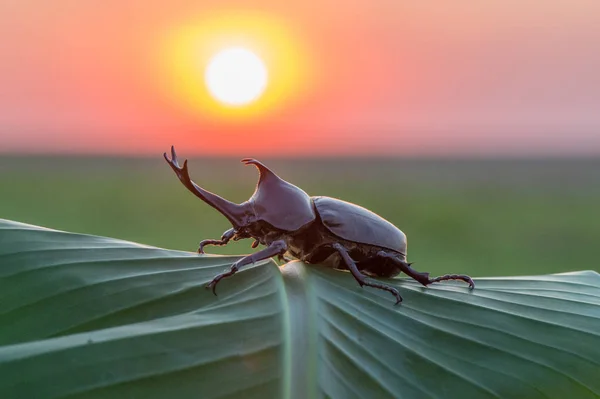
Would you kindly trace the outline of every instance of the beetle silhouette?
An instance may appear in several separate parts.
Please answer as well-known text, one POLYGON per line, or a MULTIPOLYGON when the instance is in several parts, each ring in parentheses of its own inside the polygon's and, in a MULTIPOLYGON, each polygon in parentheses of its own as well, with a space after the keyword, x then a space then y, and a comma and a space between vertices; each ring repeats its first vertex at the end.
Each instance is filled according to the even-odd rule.
POLYGON ((259 172, 259 178, 255 191, 250 199, 240 204, 236 204, 202 188, 191 180, 186 159, 180 167, 175 149, 171 146, 171 160, 164 152, 164 157, 184 186, 195 195, 214 208, 227 218, 233 227, 223 233, 220 240, 208 239, 200 242, 197 253, 203 254, 205 245, 226 245, 229 241, 250 238, 254 239, 252 249, 261 244, 266 248, 237 260, 226 272, 217 275, 207 286, 216 296, 216 286, 223 278, 232 276, 244 266, 276 256, 281 260, 290 261, 289 255, 308 264, 321 264, 336 269, 350 271, 360 286, 368 286, 387 291, 394 295, 398 304, 403 300, 397 289, 388 285, 368 280, 367 277, 391 278, 403 272, 425 286, 445 280, 461 280, 468 283, 470 290, 474 288, 474 281, 467 275, 451 274, 430 279, 429 273, 415 271, 406 260, 407 252, 406 235, 394 225, 380 216, 358 205, 334 198, 323 196, 310 196, 300 188, 282 179, 258 160, 249 158, 241 159, 247 165, 255 165, 259 172))

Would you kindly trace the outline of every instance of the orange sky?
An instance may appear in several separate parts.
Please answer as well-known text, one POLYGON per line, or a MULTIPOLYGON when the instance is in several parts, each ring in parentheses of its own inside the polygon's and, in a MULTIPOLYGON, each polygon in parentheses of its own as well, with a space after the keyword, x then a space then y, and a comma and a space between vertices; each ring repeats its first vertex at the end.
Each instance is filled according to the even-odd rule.
POLYGON ((186 155, 205 153, 250 156, 275 153, 304 155, 362 153, 399 154, 600 154, 600 0, 503 0, 475 1, 329 0, 293 2, 261 0, 250 2, 218 0, 108 0, 101 2, 70 0, 0 0, 0 152, 60 152, 161 154, 173 143, 186 155), (280 106, 244 122, 215 117, 208 109, 186 107, 166 85, 168 75, 163 67, 165 39, 183 26, 203 24, 214 12, 261 13, 281 25, 304 59, 301 67, 311 71, 294 83, 293 91, 282 94, 280 106))

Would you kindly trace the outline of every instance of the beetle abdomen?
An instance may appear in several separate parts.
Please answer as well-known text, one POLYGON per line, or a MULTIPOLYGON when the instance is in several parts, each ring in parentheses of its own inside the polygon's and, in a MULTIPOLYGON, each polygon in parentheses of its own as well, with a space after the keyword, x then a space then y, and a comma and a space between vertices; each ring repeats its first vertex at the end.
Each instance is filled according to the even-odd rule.
POLYGON ((407 244, 406 235, 394 225, 385 219, 364 207, 341 200, 329 197, 321 196, 311 197, 318 213, 323 222, 324 226, 335 235, 352 242, 367 244, 389 249, 400 253, 406 256, 407 248, 407 244))

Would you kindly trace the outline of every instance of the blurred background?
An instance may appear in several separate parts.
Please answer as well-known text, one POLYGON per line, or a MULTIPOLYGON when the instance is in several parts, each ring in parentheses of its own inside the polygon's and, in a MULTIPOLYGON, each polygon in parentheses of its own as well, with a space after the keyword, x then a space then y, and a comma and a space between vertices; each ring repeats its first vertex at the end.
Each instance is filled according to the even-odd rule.
MULTIPOLYGON (((200 240, 219 237, 229 226, 224 218, 184 189, 161 156, 174 144, 181 159, 188 158, 192 178, 203 187, 238 203, 247 199, 255 189, 257 171, 238 162, 243 157, 257 157, 280 175, 313 195, 333 196, 367 207, 399 226, 408 236, 408 257, 418 270, 442 273, 466 273, 476 276, 539 274, 589 269, 599 270, 600 210, 600 43, 600 3, 593 0, 512 1, 427 1, 419 2, 351 0, 343 6, 332 0, 293 3, 258 0, 252 6, 240 1, 132 0, 92 2, 28 0, 0 2, 0 218, 76 232, 114 237, 167 248, 195 251, 200 240), (245 104, 232 106, 218 96, 218 82, 207 78, 206 71, 217 53, 232 46, 247 49, 260 58, 267 73, 266 86, 245 104)), ((209 247, 207 252, 242 254, 252 252, 250 239, 223 247, 209 247)), ((243 97, 244 80, 232 90, 243 97)), ((250 84, 258 79, 247 74, 250 84)))

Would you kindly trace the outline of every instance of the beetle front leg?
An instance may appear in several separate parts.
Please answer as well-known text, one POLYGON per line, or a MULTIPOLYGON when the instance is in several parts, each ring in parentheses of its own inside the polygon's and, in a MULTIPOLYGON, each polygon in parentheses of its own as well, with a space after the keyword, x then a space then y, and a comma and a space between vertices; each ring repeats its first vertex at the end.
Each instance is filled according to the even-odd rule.
POLYGON ((243 266, 267 259, 277 255, 285 253, 287 250, 287 244, 282 240, 277 240, 270 244, 270 246, 260 251, 245 257, 239 260, 232 265, 229 271, 218 275, 205 287, 208 288, 212 288, 213 294, 216 295, 216 286, 221 279, 234 275, 243 266))
POLYGON ((471 277, 466 275, 454 274, 449 274, 431 279, 428 272, 419 272, 411 268, 409 263, 403 261, 397 258, 397 256, 388 253, 384 251, 380 251, 378 254, 379 257, 389 259, 396 263, 403 272, 425 286, 437 282, 448 280, 461 280, 469 284, 469 289, 474 289, 475 285, 471 277))
POLYGON ((197 251, 200 254, 204 254, 204 249, 203 251, 204 246, 209 245, 214 245, 221 246, 225 245, 235 236, 235 232, 234 228, 232 228, 224 232, 220 240, 207 239, 202 241, 199 243, 199 247, 197 251))
POLYGON ((367 281, 366 276, 361 273, 358 269, 356 265, 354 260, 349 255, 347 250, 342 245, 338 243, 334 243, 332 246, 341 256, 344 262, 350 271, 361 287, 364 286, 369 286, 375 288, 381 289, 389 292, 395 296, 396 300, 396 305, 401 302, 402 302, 402 298, 399 293, 398 290, 390 286, 378 283, 367 281))

